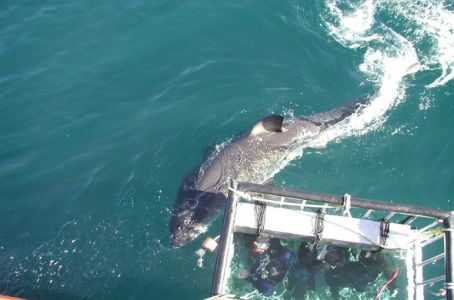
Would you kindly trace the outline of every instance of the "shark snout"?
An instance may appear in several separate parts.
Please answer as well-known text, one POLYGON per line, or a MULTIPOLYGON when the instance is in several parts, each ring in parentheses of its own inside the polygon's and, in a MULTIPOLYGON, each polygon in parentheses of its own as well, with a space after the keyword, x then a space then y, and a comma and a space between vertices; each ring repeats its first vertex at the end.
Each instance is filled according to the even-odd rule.
POLYGON ((185 224, 177 227, 173 232, 171 236, 171 244, 173 248, 179 248, 189 242, 195 239, 201 234, 207 231, 207 225, 203 224, 193 223, 189 224, 185 224))

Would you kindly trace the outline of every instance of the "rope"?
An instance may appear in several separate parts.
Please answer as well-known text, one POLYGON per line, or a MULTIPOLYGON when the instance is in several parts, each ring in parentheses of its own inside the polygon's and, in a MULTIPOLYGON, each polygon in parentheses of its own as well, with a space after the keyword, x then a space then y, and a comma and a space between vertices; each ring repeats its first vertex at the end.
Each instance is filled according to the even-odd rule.
MULTIPOLYGON (((390 225, 389 220, 385 219, 382 219, 380 222, 380 242, 379 244, 383 246, 386 246, 386 243, 389 235, 389 231, 390 225)), ((383 247, 380 248, 383 249, 383 247)))
POLYGON ((396 279, 399 273, 399 268, 396 268, 393 274, 392 275, 387 281, 380 289, 376 296, 375 296, 374 300, 379 300, 381 295, 386 288, 396 279))
POLYGON ((351 202, 351 195, 349 194, 345 194, 343 197, 343 203, 342 207, 343 211, 343 216, 346 217, 344 216, 352 217, 351 212, 350 214, 351 202))
POLYGON ((265 223, 265 217, 266 205, 267 204, 256 201, 255 204, 255 213, 257 224, 257 236, 261 236, 264 231, 265 223))
POLYGON ((311 246, 311 251, 313 252, 316 248, 319 242, 321 241, 322 237, 321 238, 324 228, 324 221, 325 211, 321 209, 319 209, 316 216, 315 227, 314 234, 315 238, 313 243, 311 246))
POLYGON ((267 204, 256 201, 254 209, 255 211, 256 220, 257 224, 257 234, 256 232, 257 237, 255 241, 254 242, 254 247, 256 247, 252 250, 257 253, 262 253, 267 250, 268 250, 269 246, 270 235, 264 232, 265 228, 265 219, 266 205, 267 204))

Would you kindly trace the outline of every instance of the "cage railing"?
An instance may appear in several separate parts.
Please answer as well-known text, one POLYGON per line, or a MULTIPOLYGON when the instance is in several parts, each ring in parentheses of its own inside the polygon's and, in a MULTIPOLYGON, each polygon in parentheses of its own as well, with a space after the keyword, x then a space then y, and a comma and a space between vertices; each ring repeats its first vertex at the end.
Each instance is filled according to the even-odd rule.
POLYGON ((352 197, 347 194, 340 196, 281 188, 273 185, 263 185, 244 182, 232 181, 230 187, 226 206, 217 259, 214 274, 211 295, 224 295, 227 279, 227 272, 233 255, 231 249, 233 238, 236 209, 238 202, 242 199, 246 201, 260 201, 275 206, 301 210, 314 210, 319 209, 330 210, 330 213, 365 219, 387 220, 394 219, 400 224, 410 224, 418 230, 421 238, 414 242, 415 260, 415 294, 424 293, 424 287, 429 286, 441 281, 445 281, 444 288, 446 299, 453 300, 453 280, 454 270, 453 265, 454 247, 452 239, 454 224, 454 212, 412 205, 372 200, 352 197), (424 268, 442 259, 445 261, 444 274, 435 276, 424 280, 424 268), (424 248, 444 238, 443 252, 423 260, 423 254, 424 248), (442 230, 433 230, 438 227, 442 230))

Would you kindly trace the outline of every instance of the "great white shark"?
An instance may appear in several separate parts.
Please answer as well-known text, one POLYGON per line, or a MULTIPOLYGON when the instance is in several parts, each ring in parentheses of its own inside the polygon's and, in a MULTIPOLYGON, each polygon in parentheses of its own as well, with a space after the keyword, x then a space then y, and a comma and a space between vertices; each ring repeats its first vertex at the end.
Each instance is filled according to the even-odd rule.
POLYGON ((363 98, 327 112, 318 113, 303 117, 294 118, 287 120, 278 115, 271 115, 262 119, 248 132, 239 137, 213 155, 209 159, 193 172, 186 176, 180 188, 170 221, 171 237, 171 243, 174 248, 178 248, 190 241, 194 240, 197 236, 206 231, 207 227, 224 207, 228 191, 229 179, 259 183, 265 183, 273 177, 278 169, 290 161, 288 157, 294 150, 298 149, 328 129, 344 120, 367 105, 367 98, 363 98))

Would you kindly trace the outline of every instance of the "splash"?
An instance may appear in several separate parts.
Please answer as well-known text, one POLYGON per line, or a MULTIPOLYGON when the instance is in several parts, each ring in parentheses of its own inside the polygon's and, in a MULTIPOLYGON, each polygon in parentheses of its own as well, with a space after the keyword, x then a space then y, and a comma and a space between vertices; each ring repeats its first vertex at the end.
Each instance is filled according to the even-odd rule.
MULTIPOLYGON (((357 69, 364 77, 366 82, 373 83, 376 87, 376 93, 370 97, 370 103, 352 115, 321 133, 305 140, 285 154, 263 180, 263 183, 275 175, 293 160, 301 157, 305 148, 322 148, 331 142, 352 136, 359 136, 382 128, 390 111, 405 100, 408 84, 407 77, 424 70, 437 70, 441 75, 427 85, 428 89, 444 85, 454 77, 454 16, 443 3, 433 0, 424 0, 415 2, 411 0, 400 1, 396 0, 326 0, 319 15, 321 24, 327 35, 343 46, 355 52, 362 60, 357 69)), ((293 111, 285 111, 284 115, 293 116, 293 111)))
POLYGON ((362 55, 362 61, 358 68, 367 81, 376 85, 377 91, 372 97, 369 105, 357 113, 321 134, 306 145, 312 147, 323 147, 331 141, 354 135, 362 135, 370 131, 380 129, 387 118, 387 114, 396 106, 405 99, 407 87, 406 76, 425 70, 437 70, 442 74, 432 82, 427 85, 428 88, 444 85, 454 77, 453 67, 454 57, 454 16, 443 3, 431 0, 417 1, 376 0, 356 1, 343 1, 327 0, 320 16, 322 24, 328 35, 345 47, 362 55))
POLYGON ((302 142, 297 148, 291 151, 282 159, 273 176, 291 161, 301 156, 305 147, 324 148, 328 143, 352 136, 358 136, 382 128, 390 111, 405 100, 408 85, 407 77, 424 70, 436 70, 440 72, 440 76, 427 85, 428 89, 444 85, 454 77, 454 24, 454 16, 443 3, 433 0, 414 1, 410 0, 399 1, 395 0, 368 0, 364 1, 346 0, 326 0, 320 14, 321 24, 328 35, 341 45, 357 53, 362 59, 357 70, 362 73, 367 82, 373 83, 376 87, 376 93, 370 97, 370 103, 354 114, 320 134, 302 142))
POLYGON ((451 9, 449 9, 449 3, 444 1, 422 0, 424 1, 397 1, 385 0, 378 3, 395 19, 406 25, 403 31, 413 42, 417 47, 419 56, 426 69, 434 70, 441 73, 434 81, 427 85, 428 88, 432 88, 442 86, 454 78, 454 14, 451 1, 451 9))
MULTIPOLYGON (((402 46, 403 38, 417 53, 422 65, 412 72, 422 70, 435 70, 441 74, 426 87, 432 88, 444 85, 454 78, 454 26, 454 12, 448 8, 448 4, 442 1, 430 0, 423 0, 419 1, 407 0, 402 1, 392 0, 343 1, 327 0, 325 4, 325 8, 320 17, 323 25, 329 35, 342 45, 351 49, 366 48, 367 52, 364 59, 365 63, 372 58, 384 59, 401 54, 407 48, 402 46)), ((378 65, 376 69, 379 73, 383 69, 378 65)), ((371 75, 367 71, 365 75, 371 75)))
POLYGON ((354 4, 347 2, 343 3, 345 8, 343 9, 339 8, 336 1, 329 1, 325 4, 327 11, 320 16, 329 34, 333 36, 337 41, 346 47, 353 48, 358 48, 371 41, 380 39, 380 35, 371 34, 369 33, 375 22, 374 16, 376 8, 374 1, 366 1, 354 7, 354 4))
POLYGON ((427 89, 444 85, 454 78, 454 24, 454 14, 442 1, 428 0, 417 1, 407 0, 402 1, 390 0, 343 1, 327 0, 325 4, 325 8, 321 13, 322 24, 330 36, 343 46, 359 52, 364 52, 363 60, 358 69, 365 77, 367 81, 376 84, 378 92, 372 97, 370 105, 357 114, 330 129, 312 142, 312 146, 323 146, 333 140, 353 135, 361 135, 381 127, 386 120, 387 113, 405 99, 407 87, 405 77, 423 70, 434 70, 439 72, 440 76, 427 85, 427 89))

